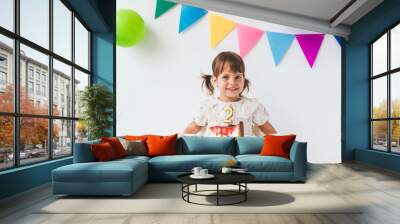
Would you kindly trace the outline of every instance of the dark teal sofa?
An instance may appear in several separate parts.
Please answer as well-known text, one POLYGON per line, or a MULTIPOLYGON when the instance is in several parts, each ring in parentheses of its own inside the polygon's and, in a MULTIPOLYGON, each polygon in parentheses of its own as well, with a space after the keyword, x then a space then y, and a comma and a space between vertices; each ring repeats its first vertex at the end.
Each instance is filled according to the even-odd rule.
POLYGON ((95 141, 75 144, 74 163, 52 170, 52 185, 54 194, 83 195, 131 195, 147 182, 175 181, 178 175, 189 172, 194 167, 199 166, 208 169, 212 172, 219 172, 228 160, 235 159, 242 168, 247 168, 249 172, 255 176, 257 182, 305 182, 307 166, 307 143, 293 142, 290 153, 290 159, 273 156, 262 156, 258 155, 263 145, 263 137, 240 137, 236 138, 226 137, 209 137, 186 136, 178 138, 176 146, 177 155, 152 157, 140 156, 128 156, 121 159, 105 162, 96 162, 89 145, 99 142, 95 141))

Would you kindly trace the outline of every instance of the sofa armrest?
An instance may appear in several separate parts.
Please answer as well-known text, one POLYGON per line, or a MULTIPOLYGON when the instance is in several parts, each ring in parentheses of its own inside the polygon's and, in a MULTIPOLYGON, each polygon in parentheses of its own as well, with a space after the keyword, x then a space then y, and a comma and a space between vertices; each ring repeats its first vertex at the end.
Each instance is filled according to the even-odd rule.
POLYGON ((96 144, 100 142, 99 140, 95 140, 95 141, 84 142, 80 143, 75 143, 74 147, 73 158, 73 163, 78 163, 95 162, 96 160, 91 150, 91 146, 92 144, 96 144))
POLYGON ((292 145, 290 152, 290 159, 293 163, 294 169, 293 173, 293 177, 295 181, 305 181, 306 179, 307 165, 307 143, 305 142, 299 142, 295 141, 292 145))

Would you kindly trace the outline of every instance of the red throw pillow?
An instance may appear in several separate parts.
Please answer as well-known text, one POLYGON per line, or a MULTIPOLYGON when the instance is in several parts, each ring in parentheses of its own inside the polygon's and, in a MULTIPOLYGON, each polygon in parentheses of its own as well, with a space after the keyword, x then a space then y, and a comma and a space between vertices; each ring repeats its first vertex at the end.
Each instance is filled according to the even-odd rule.
POLYGON ((167 136, 150 135, 147 137, 148 155, 148 156, 155 157, 153 156, 168 155, 175 155, 176 153, 176 146, 177 134, 173 134, 175 135, 167 136))
POLYGON ((118 138, 114 137, 103 137, 101 140, 101 142, 106 142, 110 143, 110 144, 114 150, 117 157, 118 158, 125 157, 126 155, 126 151, 123 147, 123 146, 120 142, 118 138))
POLYGON ((97 161, 107 161, 112 160, 117 158, 117 155, 116 157, 115 152, 110 143, 106 142, 104 142, 97 144, 93 144, 91 145, 91 149, 97 161))
POLYGON ((263 147, 260 153, 260 155, 265 156, 278 156, 283 157, 289 159, 290 157, 290 149, 294 141, 295 141, 296 135, 292 134, 288 135, 271 135, 269 134, 264 136, 264 142, 263 147))

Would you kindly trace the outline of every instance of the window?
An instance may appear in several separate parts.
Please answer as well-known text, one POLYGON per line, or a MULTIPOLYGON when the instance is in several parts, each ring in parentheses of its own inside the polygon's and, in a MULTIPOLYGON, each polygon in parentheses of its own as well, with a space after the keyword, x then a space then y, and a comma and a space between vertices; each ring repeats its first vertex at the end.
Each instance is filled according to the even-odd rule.
POLYGON ((46 97, 46 86, 43 86, 42 84, 42 96, 46 97))
POLYGON ((0 54, 0 91, 4 92, 5 90, 6 92, 7 78, 7 56, 3 54, 0 54))
POLYGON ((13 22, 14 12, 13 8, 14 0, 1 0, 0 3, 0 26, 11 31, 15 30, 13 29, 14 25, 13 22))
POLYGON ((29 79, 32 80, 34 79, 34 71, 32 66, 29 66, 29 72, 28 70, 29 79))
POLYGON ((82 67, 86 69, 88 69, 89 65, 89 33, 87 30, 79 20, 75 18, 75 41, 76 39, 75 46, 75 52, 76 50, 75 59, 76 63, 82 67))
POLYGON ((390 29, 371 43, 370 47, 371 57, 371 75, 370 79, 371 85, 371 149, 395 153, 400 153, 400 23, 398 25, 390 29))
POLYGON ((7 74, 5 72, 1 71, 0 72, 0 84, 2 85, 6 85, 7 83, 7 74))
POLYGON ((34 83, 31 81, 29 81, 28 84, 28 90, 29 94, 33 94, 34 92, 34 83))
POLYGON ((74 87, 88 86, 91 74, 90 67, 90 33, 85 24, 77 17, 67 1, 57 0, 0 0, 0 63, 0 83, 6 83, 7 88, 0 87, 0 123, 1 127, 0 136, 0 170, 10 169, 25 165, 72 155, 74 142, 79 135, 79 140, 87 138, 86 125, 79 120, 79 113, 74 113, 76 102, 80 98, 74 95, 79 91, 74 87), (19 3, 18 12, 14 13, 14 2, 19 3), (14 76, 19 80, 19 86, 15 89, 14 76), (19 21, 16 26, 14 31, 14 21, 19 21), (19 57, 19 61, 12 60, 19 57), (20 65, 15 72, 16 65, 20 65), (19 111, 14 111, 15 107, 19 111))
POLYGON ((4 55, 0 54, 0 67, 6 68, 7 66, 7 57, 4 55))

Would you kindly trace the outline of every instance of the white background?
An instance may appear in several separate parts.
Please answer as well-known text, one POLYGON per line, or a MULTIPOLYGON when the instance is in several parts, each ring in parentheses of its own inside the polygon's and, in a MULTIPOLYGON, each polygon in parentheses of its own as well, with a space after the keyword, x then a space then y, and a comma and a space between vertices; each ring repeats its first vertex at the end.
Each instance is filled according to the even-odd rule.
MULTIPOLYGON (((139 13, 145 21, 147 32, 144 40, 134 47, 128 48, 117 47, 117 135, 134 134, 155 134, 168 135, 182 132, 191 121, 199 102, 207 96, 201 89, 200 73, 211 74, 211 62, 218 53, 227 50, 238 52, 237 34, 235 29, 214 49, 210 49, 209 36, 209 19, 207 15, 191 27, 178 35, 179 20, 181 5, 176 6, 156 20, 154 17, 156 1, 137 0, 117 0, 117 9, 132 9, 139 13)), ((244 59, 246 66, 246 76, 252 83, 248 97, 257 97, 266 107, 270 114, 270 121, 280 133, 296 133, 298 141, 306 141, 308 145, 308 161, 314 163, 341 163, 341 49, 332 35, 326 35, 313 68, 310 68, 296 39, 293 43, 279 65, 275 66, 265 34, 259 42, 244 59)), ((312 32, 240 17, 218 13, 236 22, 264 30, 296 34, 312 32)))

